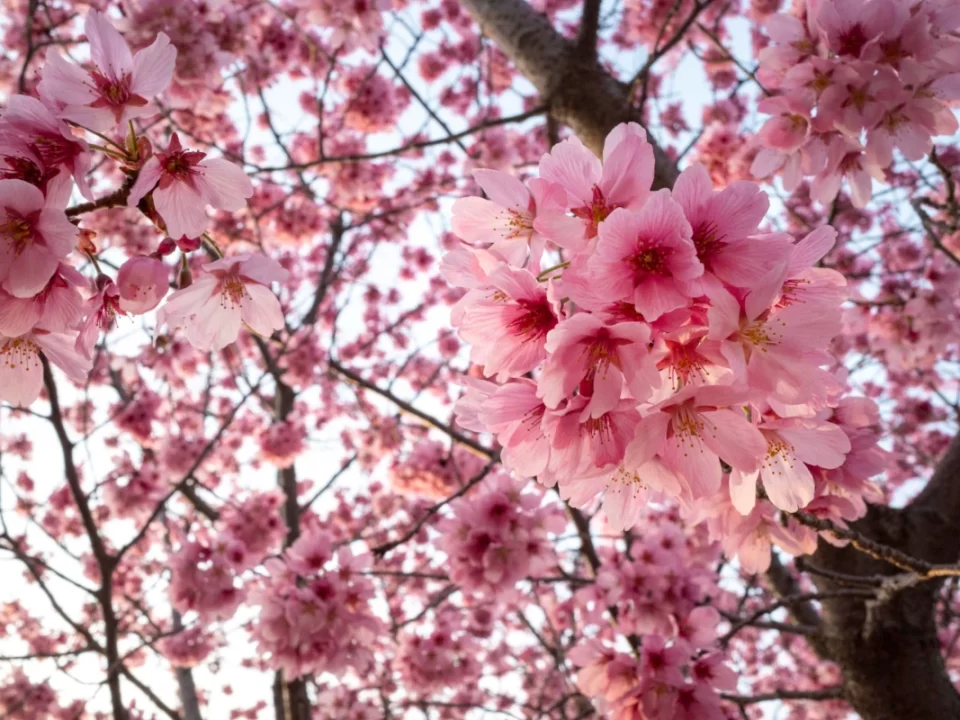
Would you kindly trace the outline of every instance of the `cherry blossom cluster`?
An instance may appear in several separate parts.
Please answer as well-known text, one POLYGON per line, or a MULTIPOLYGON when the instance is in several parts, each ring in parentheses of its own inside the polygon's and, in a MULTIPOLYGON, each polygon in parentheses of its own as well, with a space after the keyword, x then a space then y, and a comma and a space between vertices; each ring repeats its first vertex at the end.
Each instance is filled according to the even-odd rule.
MULTIPOLYGON (((170 86, 178 53, 165 33, 158 33, 153 43, 135 54, 103 13, 91 9, 83 24, 90 46, 90 62, 83 67, 68 61, 56 47, 47 52, 36 96, 13 95, 0 116, 0 400, 27 406, 38 397, 43 380, 41 355, 79 383, 88 377, 98 336, 113 325, 118 315, 139 315, 155 309, 168 293, 172 272, 163 259, 179 249, 183 256, 199 248, 209 225, 206 207, 232 212, 242 209, 254 190, 241 168, 223 159, 184 149, 175 133, 165 151, 154 151, 149 138, 137 137, 133 121, 155 115, 159 110, 153 99, 170 86), (101 152, 126 175, 118 194, 92 202, 90 208, 125 203, 140 210, 165 236, 151 254, 133 256, 121 265, 114 279, 103 271, 91 233, 78 227, 77 214, 66 209, 74 186, 85 199, 95 201, 87 179, 96 151, 101 152), (73 254, 90 262, 96 274, 89 282, 70 261, 73 254), (107 145, 89 144, 75 133, 84 132, 103 138, 107 145), (111 140, 109 134, 129 131, 124 144, 111 140)), ((275 261, 262 256, 239 255, 205 264, 196 278, 181 274, 180 286, 159 311, 158 324, 184 325, 191 342, 200 349, 219 349, 237 339, 242 323, 263 336, 283 326, 279 302, 267 286, 287 276, 275 261)))
POLYGON ((269 666, 282 670, 287 678, 323 672, 342 674, 350 667, 363 674, 375 662, 371 649, 373 639, 384 631, 383 623, 372 611, 370 603, 375 593, 375 585, 364 573, 372 560, 368 554, 354 555, 348 547, 335 549, 330 535, 322 530, 307 530, 278 558, 272 558, 263 563, 268 575, 250 595, 250 602, 260 607, 259 619, 252 630, 260 651, 268 656, 269 666))
POLYGON ((541 158, 538 176, 526 184, 505 173, 480 170, 474 175, 489 199, 459 199, 453 209, 453 229, 466 242, 445 257, 443 270, 447 280, 468 290, 452 309, 452 319, 488 380, 472 380, 458 406, 459 424, 470 430, 493 433, 501 445, 504 463, 520 477, 534 477, 580 508, 602 495, 603 509, 615 530, 633 527, 647 502, 668 497, 690 503, 723 493, 743 520, 758 507, 791 513, 808 507, 838 519, 853 519, 863 512, 863 503, 816 499, 820 497, 866 492, 876 464, 855 462, 851 436, 870 429, 861 412, 851 429, 836 411, 844 388, 832 371, 827 345, 840 330, 839 307, 846 295, 842 275, 815 265, 834 246, 835 230, 822 226, 798 241, 786 233, 761 232, 769 200, 754 182, 736 182, 716 192, 705 169, 696 163, 683 172, 672 190, 650 191, 654 158, 642 127, 627 123, 614 129, 606 140, 602 162, 572 137, 541 158), (564 261, 544 268, 551 249, 562 250, 564 261))
POLYGON ((34 683, 22 670, 16 669, 0 688, 0 711, 11 720, 72 720, 82 716, 84 709, 83 701, 78 700, 65 707, 57 699, 57 693, 45 682, 34 683))
POLYGON ((704 618, 704 614, 693 616, 694 611, 709 599, 717 600, 722 596, 716 577, 708 568, 720 560, 719 548, 698 528, 696 533, 686 534, 681 520, 676 511, 672 509, 668 511, 644 512, 643 522, 650 530, 643 533, 631 546, 629 556, 617 553, 602 552, 603 563, 593 584, 578 590, 576 596, 584 610, 590 621, 600 622, 606 608, 617 606, 617 630, 625 635, 634 634, 684 635, 691 617, 704 618))
POLYGON ((658 720, 670 718, 723 718, 718 690, 731 691, 737 683, 724 654, 717 648, 717 631, 722 621, 718 610, 709 603, 722 607, 730 597, 719 586, 713 569, 720 558, 720 550, 701 525, 689 533, 677 508, 646 508, 642 518, 646 530, 633 541, 626 555, 605 547, 599 551, 602 562, 594 584, 576 590, 575 601, 586 623, 601 623, 604 613, 615 613, 617 623, 598 638, 581 642, 570 657, 581 668, 577 685, 607 717, 658 720), (618 650, 626 638, 640 639, 641 651, 630 654, 618 650))
POLYGON ((950 105, 960 99, 960 56, 956 32, 960 26, 960 16, 940 0, 808 0, 795 3, 796 14, 772 14, 764 26, 773 44, 760 52, 758 78, 766 88, 780 92, 759 102, 757 109, 772 116, 760 129, 757 137, 762 147, 750 168, 757 178, 781 172, 785 189, 795 190, 803 178, 812 176, 811 197, 824 204, 832 202, 846 178, 854 205, 863 209, 872 197, 872 180, 884 180, 897 148, 907 161, 919 161, 932 152, 934 135, 953 135, 960 127, 950 105))
POLYGON ((461 587, 486 597, 494 597, 511 590, 521 578, 545 574, 556 562, 556 555, 549 535, 561 532, 567 523, 560 507, 553 503, 543 505, 544 495, 541 491, 524 491, 523 485, 505 474, 501 473, 470 494, 451 504, 452 516, 445 518, 437 528, 441 534, 438 546, 448 555, 451 579, 461 587))
POLYGON ((144 519, 150 515, 169 490, 169 486, 161 469, 154 461, 145 459, 142 463, 137 464, 126 454, 117 464, 104 487, 104 499, 114 516, 138 519, 144 519))
POLYGON ((246 594, 239 577, 242 572, 257 562, 261 558, 251 558, 246 546, 242 541, 226 533, 213 537, 206 535, 185 542, 170 558, 171 579, 168 591, 172 605, 180 613, 195 612, 202 622, 226 619, 233 616, 246 594))
POLYGON ((389 469, 391 483, 397 490, 427 497, 446 497, 479 473, 484 464, 482 460, 460 446, 449 447, 438 441, 429 439, 423 439, 416 442, 407 454, 395 458, 389 469))
POLYGON ((213 640, 209 633, 200 625, 193 625, 159 641, 158 648, 174 667, 190 668, 196 666, 205 660, 214 650, 213 640))
POLYGON ((286 468, 291 466, 306 447, 306 429, 302 421, 294 419, 288 419, 281 422, 275 422, 262 431, 258 440, 262 457, 269 462, 279 468, 286 468))
POLYGON ((588 640, 570 652, 570 659, 581 668, 577 676, 577 686, 584 694, 593 699, 598 709, 611 720, 724 720, 728 717, 721 705, 720 691, 733 691, 736 686, 736 675, 723 661, 723 655, 715 650, 717 615, 713 608, 697 608, 689 618, 690 633, 685 637, 670 639, 655 634, 644 637, 639 659, 628 653, 617 650, 598 640, 588 640))
POLYGON ((240 502, 231 504, 224 508, 218 521, 223 532, 244 545, 248 554, 252 560, 251 564, 257 563, 279 546, 285 532, 285 526, 280 512, 283 502, 282 496, 276 492, 253 493, 240 502))
POLYGON ((220 527, 217 533, 201 533, 196 538, 185 540, 171 557, 171 580, 169 592, 172 604, 181 613, 195 611, 203 622, 231 617, 246 595, 241 576, 243 572, 259 564, 268 553, 275 551, 284 536, 285 528, 279 512, 283 497, 276 493, 257 493, 224 508, 219 521, 220 527))
POLYGON ((463 626, 463 614, 455 611, 441 612, 436 619, 436 625, 428 634, 408 633, 403 636, 395 666, 408 688, 426 694, 445 688, 457 688, 478 675, 482 667, 478 656, 480 649, 474 638, 463 626))

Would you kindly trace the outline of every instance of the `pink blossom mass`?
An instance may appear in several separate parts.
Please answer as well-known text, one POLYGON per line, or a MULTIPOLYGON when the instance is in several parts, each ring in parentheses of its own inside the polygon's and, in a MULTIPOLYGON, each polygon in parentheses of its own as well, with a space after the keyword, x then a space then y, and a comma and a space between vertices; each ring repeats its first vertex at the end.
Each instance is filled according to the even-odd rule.
POLYGON ((29 720, 955 720, 960 710, 960 0, 5 0, 0 12, 0 719, 29 720))

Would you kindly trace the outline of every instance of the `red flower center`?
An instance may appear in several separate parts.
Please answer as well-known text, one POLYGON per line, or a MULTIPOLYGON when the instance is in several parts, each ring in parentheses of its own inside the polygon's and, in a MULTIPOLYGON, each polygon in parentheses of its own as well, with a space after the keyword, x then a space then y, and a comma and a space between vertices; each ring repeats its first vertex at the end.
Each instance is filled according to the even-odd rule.
POLYGON ((860 23, 856 23, 843 31, 838 37, 839 48, 838 55, 846 55, 859 56, 868 39, 863 27, 860 23))
POLYGON ((35 213, 28 217, 24 217, 11 209, 6 208, 6 220, 0 226, 0 236, 11 243, 14 257, 18 257, 28 245, 35 239, 34 224, 35 217, 39 212, 35 213))
POLYGON ((538 339, 543 337, 559 323, 548 301, 545 299, 541 301, 520 300, 518 304, 522 311, 509 325, 510 329, 516 334, 526 336, 532 339, 538 339))
POLYGON ((571 212, 574 216, 589 222, 588 237, 595 237, 600 223, 608 217, 612 212, 620 206, 616 204, 609 204, 598 186, 594 185, 592 189, 592 200, 591 205, 572 209, 571 212))

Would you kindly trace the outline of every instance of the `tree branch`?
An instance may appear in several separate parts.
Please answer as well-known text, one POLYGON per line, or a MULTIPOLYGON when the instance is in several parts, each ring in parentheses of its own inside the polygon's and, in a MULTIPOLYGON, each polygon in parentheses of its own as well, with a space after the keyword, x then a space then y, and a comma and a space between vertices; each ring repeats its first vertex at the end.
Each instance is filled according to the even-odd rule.
MULTIPOLYGON (((551 115, 571 127, 582 142, 600 156, 606 135, 617 125, 626 121, 641 122, 640 112, 630 104, 627 86, 611 75, 593 57, 585 59, 576 50, 576 45, 559 34, 547 18, 523 0, 461 0, 461 4, 468 10, 486 35, 490 36, 547 101, 551 115)), ((656 143, 652 143, 655 159, 654 189, 671 187, 678 174, 677 166, 656 143)))

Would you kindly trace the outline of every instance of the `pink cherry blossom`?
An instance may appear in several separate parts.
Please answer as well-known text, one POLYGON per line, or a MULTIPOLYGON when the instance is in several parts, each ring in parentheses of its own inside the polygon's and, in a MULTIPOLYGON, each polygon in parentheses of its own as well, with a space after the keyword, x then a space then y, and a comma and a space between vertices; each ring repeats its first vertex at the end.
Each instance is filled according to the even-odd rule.
POLYGON ((555 408, 579 386, 581 395, 589 396, 590 400, 583 412, 597 418, 618 405, 624 382, 637 402, 647 399, 660 380, 647 351, 650 335, 648 327, 640 323, 624 323, 608 326, 592 315, 581 313, 562 322, 547 335, 546 350, 550 354, 541 374, 538 392, 548 407, 555 408))
POLYGON ((777 87, 785 73, 802 61, 815 54, 819 40, 819 34, 815 24, 815 13, 809 12, 805 21, 793 15, 782 13, 776 13, 767 18, 763 27, 774 43, 762 49, 758 55, 760 63, 758 78, 769 87, 777 87))
POLYGON ((703 266, 697 258, 690 225, 684 217, 682 207, 672 200, 668 191, 657 191, 637 214, 621 208, 613 213, 601 226, 595 254, 590 257, 589 266, 591 271, 608 279, 599 290, 609 301, 632 300, 637 310, 648 321, 654 321, 665 313, 683 306, 689 301, 682 284, 703 275, 703 266))
POLYGON ((730 488, 733 505, 743 514, 749 514, 756 502, 756 483, 759 475, 767 495, 775 507, 788 512, 793 512, 806 506, 814 498, 814 479, 807 465, 831 469, 840 467, 851 448, 850 440, 838 426, 810 419, 785 419, 765 421, 758 426, 767 443, 766 454, 759 469, 752 472, 740 472, 736 467, 730 478, 730 488))
POLYGON ((126 261, 119 269, 116 282, 120 295, 119 306, 123 311, 135 314, 142 314, 155 308, 166 295, 169 285, 169 271, 162 261, 148 256, 136 256, 126 261))
POLYGON ((872 130, 878 124, 887 106, 896 96, 900 82, 891 70, 884 68, 877 74, 858 71, 855 67, 841 66, 832 74, 830 86, 825 89, 820 97, 818 107, 818 117, 832 124, 839 130, 855 138, 859 136, 862 129, 872 130))
POLYGON ((281 559, 272 559, 266 562, 267 575, 250 599, 260 607, 259 617, 252 630, 261 652, 271 654, 271 663, 290 677, 325 671, 339 673, 352 666, 362 673, 374 662, 369 644, 384 629, 380 620, 373 614, 370 603, 374 595, 374 584, 362 573, 370 564, 370 555, 354 555, 347 547, 332 553, 330 538, 323 531, 313 530, 302 534, 281 559))
POLYGON ((894 15, 894 3, 890 0, 823 0, 818 5, 816 17, 828 47, 838 55, 858 58, 871 41, 877 40, 892 23, 894 15))
POLYGON ((59 51, 48 52, 43 75, 38 88, 42 99, 52 107, 60 107, 60 117, 95 131, 104 132, 130 119, 154 114, 158 111, 149 99, 163 92, 170 83, 177 53, 166 34, 160 32, 152 45, 132 55, 126 42, 102 13, 90 9, 85 18, 85 31, 89 40, 93 69, 87 71, 65 59, 59 51))
POLYGON ((209 220, 205 211, 206 206, 230 212, 236 212, 243 208, 246 201, 254 192, 251 182, 239 167, 221 158, 207 159, 204 152, 184 150, 175 132, 165 153, 158 153, 146 161, 129 193, 128 206, 135 207, 151 190, 155 208, 164 221, 168 235, 176 241, 182 237, 196 238, 206 230, 209 220))
POLYGON ((71 379, 81 384, 85 379, 90 368, 89 362, 75 351, 73 336, 60 332, 52 332, 36 329, 16 337, 0 335, 0 399, 14 405, 28 406, 38 397, 43 383, 43 370, 41 362, 41 354, 49 360, 51 364, 59 368, 71 379))
POLYGON ((653 153, 642 127, 634 122, 617 126, 605 140, 602 163, 575 136, 558 144, 540 160, 540 177, 548 183, 558 185, 567 195, 565 202, 553 189, 548 191, 548 198, 535 223, 536 229, 562 247, 575 251, 581 251, 588 240, 596 237, 600 224, 617 208, 639 209, 649 194, 653 173, 653 153))
POLYGON ((82 314, 83 299, 77 289, 86 286, 86 279, 72 266, 60 263, 56 271, 43 289, 32 297, 18 298, 0 289, 0 333, 13 337, 19 336, 38 326, 52 332, 65 332, 73 327, 82 314))
POLYGON ((78 230, 68 219, 61 208, 50 207, 39 189, 21 180, 0 180, 0 281, 4 290, 17 297, 31 297, 41 291, 52 278, 60 263, 73 247, 78 230))
POLYGON ((492 291, 477 298, 465 311, 459 327, 461 337, 472 345, 471 360, 484 367, 485 376, 496 376, 499 381, 522 375, 539 365, 545 357, 546 336, 558 323, 557 311, 550 284, 542 284, 528 271, 502 266, 488 275, 492 291))
POLYGON ((933 148, 932 136, 938 133, 936 117, 921 102, 908 97, 897 103, 894 103, 885 110, 875 126, 868 130, 866 149, 868 161, 882 167, 888 167, 893 163, 893 148, 899 149, 905 159, 916 162, 929 155, 933 148))
POLYGON ((860 208, 865 207, 872 195, 872 179, 883 180, 884 176, 881 168, 863 152, 863 147, 857 142, 848 138, 836 136, 832 138, 828 146, 827 161, 824 169, 814 179, 811 184, 811 196, 819 202, 825 204, 832 202, 838 193, 844 177, 848 181, 854 206, 860 208))
MULTIPOLYGON (((22 95, 14 95, 9 98, 6 108, 0 114, 0 135, 15 143, 9 150, 30 160, 43 176, 48 176, 51 171, 56 170, 72 176, 81 194, 90 201, 94 198, 86 177, 92 163, 87 143, 75 136, 65 122, 56 118, 44 104, 35 98, 22 95)), ((69 186, 61 199, 64 205, 69 197, 69 186)))
POLYGON ((785 262, 780 270, 776 269, 745 297, 742 303, 725 290, 719 289, 711 297, 709 338, 721 342, 721 351, 737 378, 751 387, 769 393, 780 402, 798 404, 823 400, 836 384, 831 375, 819 367, 827 362, 820 350, 840 329, 840 318, 836 312, 828 312, 823 305, 797 303, 770 310, 771 304, 782 290, 788 267, 785 262))
POLYGON ((205 274, 194 280, 193 284, 172 294, 158 312, 157 321, 158 327, 168 323, 173 327, 185 326, 187 337, 193 346, 203 350, 218 350, 235 341, 243 323, 260 335, 267 337, 284 326, 282 310, 279 301, 269 288, 270 282, 284 282, 288 273, 273 259, 254 254, 240 254, 203 265, 205 274))
MULTIPOLYGON (((473 177, 490 199, 475 197, 461 198, 453 205, 451 225, 453 232, 467 242, 480 247, 489 247, 490 251, 502 257, 511 265, 522 266, 531 252, 538 258, 543 246, 543 238, 534 229, 537 210, 535 195, 517 178, 509 174, 493 170, 478 169, 473 171, 473 177)), ((535 188, 542 187, 543 181, 537 181, 535 188)))
POLYGON ((677 475, 681 483, 694 498, 714 493, 721 484, 720 458, 732 466, 748 472, 758 468, 765 449, 763 437, 747 420, 738 406, 743 404, 748 397, 743 389, 726 386, 692 386, 682 390, 654 408, 637 426, 635 437, 626 449, 626 463, 642 477, 645 465, 658 455, 666 467, 677 475))
POLYGON ((454 516, 442 522, 439 528, 442 534, 440 546, 449 557, 452 579, 481 596, 511 591, 520 578, 544 574, 556 560, 548 533, 559 533, 565 525, 562 509, 554 503, 544 505, 542 491, 522 492, 522 486, 505 475, 500 475, 476 493, 455 502, 452 507, 454 516))
POLYGON ((119 292, 115 283, 106 276, 100 276, 97 281, 97 292, 85 302, 83 310, 85 318, 79 327, 79 334, 76 341, 76 349, 89 359, 93 357, 93 350, 101 332, 106 332, 114 325, 116 316, 121 312, 119 292))
POLYGON ((758 239, 752 239, 769 206, 769 199, 754 182, 736 181, 719 192, 714 191, 709 175, 701 164, 695 163, 682 172, 672 191, 673 200, 680 205, 692 229, 692 240, 699 260, 705 268, 705 277, 690 282, 693 287, 703 282, 710 273, 728 284, 743 286, 773 267, 780 249, 771 243, 758 239))

